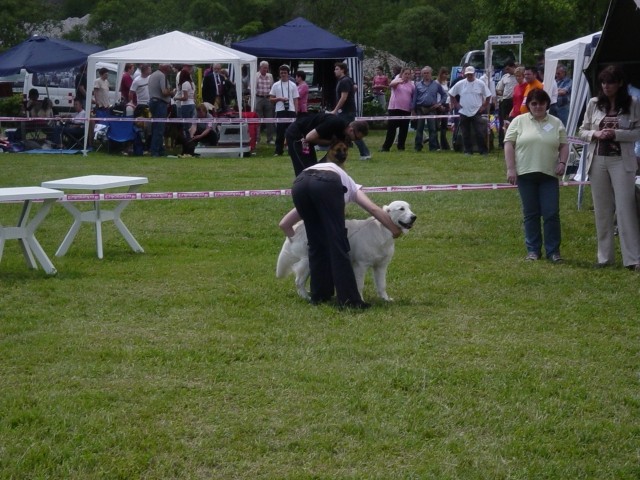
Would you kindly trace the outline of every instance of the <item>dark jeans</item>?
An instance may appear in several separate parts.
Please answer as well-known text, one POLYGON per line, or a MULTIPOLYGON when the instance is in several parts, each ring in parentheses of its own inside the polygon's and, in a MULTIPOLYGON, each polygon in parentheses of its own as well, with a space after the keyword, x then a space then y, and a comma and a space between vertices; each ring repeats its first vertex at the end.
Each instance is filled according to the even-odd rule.
POLYGON ((62 146, 65 144, 64 140, 66 136, 73 144, 79 143, 84 137, 84 126, 76 125, 66 125, 60 124, 55 127, 51 135, 50 140, 57 145, 62 146))
POLYGON ((498 111, 499 127, 498 134, 499 146, 502 148, 504 145, 505 125, 505 121, 508 120, 511 111, 513 107, 513 98, 504 99, 500 102, 498 111))
MULTIPOLYGON (((212 130, 207 136, 203 138, 198 141, 194 141, 193 139, 185 140, 185 143, 183 145, 183 154, 187 154, 194 155, 196 146, 200 144, 207 146, 213 146, 217 145, 218 138, 216 132, 212 130)), ((198 134, 197 130, 195 134, 198 134)))
MULTIPOLYGON (((153 122, 151 129, 151 140, 150 151, 152 156, 165 156, 164 143, 164 138, 165 122, 153 122)), ((150 113, 152 118, 165 119, 167 118, 168 108, 168 104, 158 99, 151 99, 149 106, 150 113)))
POLYGON ((335 290, 339 305, 349 304, 356 305, 362 301, 357 286, 349 255, 350 248, 345 225, 345 215, 344 188, 338 175, 334 172, 310 170, 301 173, 296 179, 292 188, 292 195, 294 204, 305 223, 308 241, 311 301, 325 301, 331 298, 335 290))
MULTIPOLYGON (((285 134, 288 128, 292 124, 288 123, 276 123, 276 129, 275 154, 283 155, 284 149, 285 134)), ((295 118, 296 116, 295 112, 287 111, 280 111, 276 113, 276 118, 295 118)))
MULTIPOLYGON (((422 150, 423 144, 425 124, 428 131, 429 151, 434 151, 439 149, 437 134, 437 122, 440 120, 432 119, 418 119, 416 125, 415 148, 418 151, 422 150)), ((417 115, 434 115, 435 113, 431 107, 421 106, 417 106, 417 115)))
POLYGON ((285 136, 289 155, 291 159, 296 178, 304 169, 317 163, 316 151, 313 145, 309 145, 308 153, 304 153, 301 140, 303 135, 295 123, 288 126, 285 136))
MULTIPOLYGON (((382 151, 389 151, 395 139, 396 133, 396 129, 398 129, 398 142, 397 146, 398 150, 405 150, 405 146, 410 120, 393 120, 389 119, 387 122, 387 128, 386 137, 382 147, 382 151)), ((388 111, 389 116, 406 116, 410 115, 410 112, 401 110, 394 109, 388 111)))
POLYGON ((460 114, 460 126, 463 138, 464 152, 471 155, 473 153, 472 130, 473 128, 476 143, 480 154, 487 154, 488 152, 486 144, 486 124, 480 113, 476 113, 475 115, 470 117, 460 114))
POLYGON ((544 231, 544 245, 547 258, 554 254, 560 253, 561 231, 559 208, 559 183, 557 178, 538 172, 517 176, 517 182, 518 190, 521 198, 524 221, 525 244, 528 252, 532 252, 541 255, 544 231), (541 217, 543 227, 541 231, 541 217))
MULTIPOLYGON (((444 150, 450 150, 450 146, 447 138, 447 134, 449 127, 449 118, 442 118, 437 120, 436 121, 436 127, 439 132, 440 149, 444 150)), ((447 108, 441 112, 440 115, 444 115, 449 113, 449 107, 448 103, 443 105, 447 108)))

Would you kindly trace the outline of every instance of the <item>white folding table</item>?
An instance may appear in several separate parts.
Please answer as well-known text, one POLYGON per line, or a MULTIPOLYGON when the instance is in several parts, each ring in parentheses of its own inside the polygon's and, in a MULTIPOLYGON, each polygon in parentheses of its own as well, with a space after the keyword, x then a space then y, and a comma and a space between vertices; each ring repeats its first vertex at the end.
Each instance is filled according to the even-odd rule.
MULTIPOLYGON (((98 258, 103 259, 102 222, 112 220, 130 247, 136 252, 145 252, 121 220, 121 213, 131 200, 120 200, 112 211, 102 208, 100 199, 96 199, 93 203, 95 209, 86 211, 79 210, 72 202, 66 201, 61 202, 65 209, 70 212, 75 220, 55 255, 59 257, 65 255, 78 232, 82 223, 87 222, 95 224, 97 252, 98 258)), ((43 182, 42 187, 57 188, 68 190, 91 190, 95 195, 108 189, 129 186, 128 193, 135 192, 143 185, 148 183, 148 177, 138 177, 102 175, 89 175, 43 182)))
POLYGON ((23 202, 21 213, 16 227, 9 227, 0 224, 0 259, 1 261, 5 240, 10 239, 15 239, 19 240, 26 262, 30 268, 37 269, 36 258, 47 274, 56 275, 56 269, 42 248, 35 236, 35 231, 48 214, 53 204, 64 195, 63 191, 39 187, 14 187, 12 188, 0 188, 0 202, 23 202), (42 200, 43 204, 33 218, 29 220, 32 203, 37 200, 42 200))

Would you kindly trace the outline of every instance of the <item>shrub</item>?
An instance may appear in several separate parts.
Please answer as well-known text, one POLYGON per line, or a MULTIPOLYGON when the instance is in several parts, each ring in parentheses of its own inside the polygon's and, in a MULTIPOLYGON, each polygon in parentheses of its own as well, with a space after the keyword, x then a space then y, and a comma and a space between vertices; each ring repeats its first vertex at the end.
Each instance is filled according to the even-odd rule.
POLYGON ((21 112, 22 95, 15 94, 9 97, 0 98, 0 116, 19 116, 21 112))

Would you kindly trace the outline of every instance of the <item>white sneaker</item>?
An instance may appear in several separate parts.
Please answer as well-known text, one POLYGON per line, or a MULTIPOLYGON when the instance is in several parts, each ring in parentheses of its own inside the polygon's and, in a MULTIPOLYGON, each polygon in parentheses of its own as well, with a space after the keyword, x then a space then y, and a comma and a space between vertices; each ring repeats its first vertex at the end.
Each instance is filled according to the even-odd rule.
POLYGON ((360 160, 364 160, 363 161, 367 160, 371 160, 372 156, 371 155, 367 155, 365 156, 360 156, 360 160))

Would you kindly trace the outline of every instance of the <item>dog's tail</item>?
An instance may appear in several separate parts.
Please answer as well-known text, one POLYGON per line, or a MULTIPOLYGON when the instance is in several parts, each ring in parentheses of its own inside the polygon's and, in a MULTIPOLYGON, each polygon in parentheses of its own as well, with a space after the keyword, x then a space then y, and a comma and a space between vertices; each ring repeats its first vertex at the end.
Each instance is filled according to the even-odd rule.
POLYGON ((292 273, 293 273, 293 265, 300 259, 291 252, 291 243, 289 239, 285 239, 280 253, 277 261, 276 272, 276 278, 283 278, 292 273))

